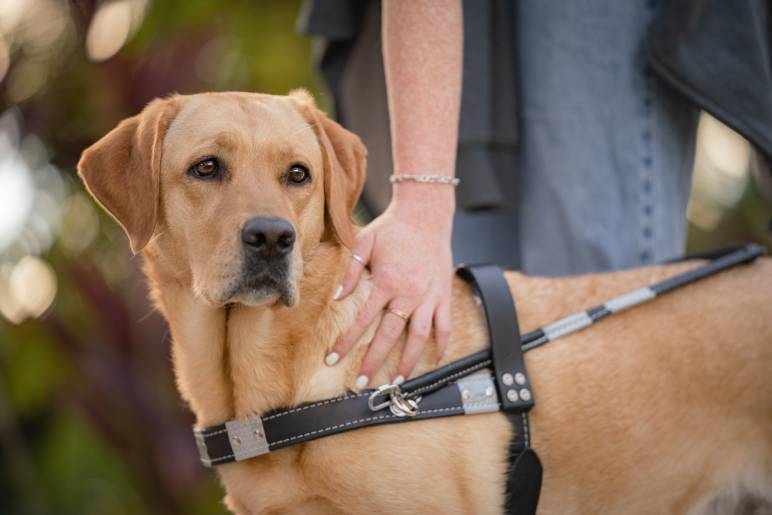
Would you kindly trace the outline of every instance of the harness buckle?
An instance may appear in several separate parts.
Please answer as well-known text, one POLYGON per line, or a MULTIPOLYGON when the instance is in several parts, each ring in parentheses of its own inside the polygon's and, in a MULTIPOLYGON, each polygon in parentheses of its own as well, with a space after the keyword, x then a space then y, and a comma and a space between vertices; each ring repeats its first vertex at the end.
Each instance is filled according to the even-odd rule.
POLYGON ((394 384, 385 384, 378 387, 368 398, 368 407, 373 411, 380 411, 388 406, 392 414, 398 417, 414 417, 417 413, 418 407, 418 403, 422 399, 419 397, 415 400, 405 398, 399 386, 394 384), (376 405, 376 401, 380 396, 384 397, 388 396, 388 400, 380 403, 376 405))

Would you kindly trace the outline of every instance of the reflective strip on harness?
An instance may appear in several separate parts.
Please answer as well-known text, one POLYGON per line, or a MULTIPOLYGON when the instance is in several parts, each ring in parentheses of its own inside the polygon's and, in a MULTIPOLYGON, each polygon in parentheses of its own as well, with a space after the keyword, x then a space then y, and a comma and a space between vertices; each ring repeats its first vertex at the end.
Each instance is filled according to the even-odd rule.
POLYGON ((629 308, 650 300, 654 298, 656 294, 650 287, 644 287, 620 296, 608 301, 604 304, 605 308, 612 313, 617 313, 629 308))
POLYGON ((564 318, 543 327, 542 330, 547 338, 547 339, 551 341, 584 328, 592 324, 594 322, 586 312, 582 312, 564 318))
POLYGON ((488 374, 477 374, 460 379, 456 384, 460 394, 465 415, 470 415, 482 413, 494 412, 500 410, 500 405, 492 377, 488 374))

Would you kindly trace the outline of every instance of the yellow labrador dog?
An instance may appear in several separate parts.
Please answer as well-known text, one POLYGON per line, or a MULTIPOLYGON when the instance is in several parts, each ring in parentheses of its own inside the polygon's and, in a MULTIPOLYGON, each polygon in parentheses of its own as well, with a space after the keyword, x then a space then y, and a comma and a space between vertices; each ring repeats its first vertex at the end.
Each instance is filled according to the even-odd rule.
MULTIPOLYGON (((323 359, 340 333, 350 326, 370 287, 366 278, 345 301, 332 301, 346 267, 355 230, 349 220, 364 179, 366 150, 358 138, 322 114, 305 91, 283 96, 242 93, 213 93, 157 99, 84 152, 78 171, 96 200, 126 229, 133 252, 142 253, 153 299, 171 327, 173 360, 179 389, 202 427, 337 395, 354 388, 357 370, 372 329, 338 366, 326 367, 323 359)), ((760 259, 684 289, 527 354, 527 363, 538 402, 531 414, 533 445, 541 455, 545 472, 540 514, 666 514, 772 513, 772 261, 760 259)), ((369 428, 325 438, 218 468, 227 493, 225 502, 234 513, 363 514, 493 514, 503 512, 510 426, 504 414, 495 413, 369 428)), ((690 263, 579 277, 546 280, 509 272, 506 277, 519 306, 520 326, 524 332, 697 265, 690 263)), ((457 279, 454 285, 452 337, 444 363, 486 347, 486 328, 468 286, 457 279)), ((399 346, 371 385, 389 382, 400 350, 399 346)), ((415 375, 436 367, 431 341, 415 375)))

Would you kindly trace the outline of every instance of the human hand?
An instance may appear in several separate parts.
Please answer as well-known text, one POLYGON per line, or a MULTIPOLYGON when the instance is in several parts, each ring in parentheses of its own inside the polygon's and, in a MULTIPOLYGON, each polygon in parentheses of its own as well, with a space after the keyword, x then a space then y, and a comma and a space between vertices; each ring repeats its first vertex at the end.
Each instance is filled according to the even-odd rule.
MULTIPOLYGON (((383 363, 403 332, 407 327, 407 339, 392 383, 399 383, 409 376, 423 351, 433 326, 437 345, 436 358, 441 357, 448 343, 451 325, 450 314, 451 284, 453 273, 450 239, 451 235, 453 201, 447 199, 450 190, 408 199, 395 199, 384 213, 358 233, 354 254, 362 259, 363 263, 352 257, 336 300, 342 300, 355 289, 366 265, 371 271, 372 288, 369 297, 358 314, 352 327, 340 337, 324 361, 329 365, 333 365, 351 350, 378 315, 386 309, 362 363, 356 383, 358 389, 364 388, 383 363)), ((420 188, 435 188, 438 186, 414 185, 420 188)))

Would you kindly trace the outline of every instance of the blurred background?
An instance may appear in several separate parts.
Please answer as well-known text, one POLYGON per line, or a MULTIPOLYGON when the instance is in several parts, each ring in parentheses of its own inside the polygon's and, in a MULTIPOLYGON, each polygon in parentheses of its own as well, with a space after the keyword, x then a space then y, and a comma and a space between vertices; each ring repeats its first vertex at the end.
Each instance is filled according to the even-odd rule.
MULTIPOLYGON (((189 93, 211 90, 241 90, 283 94, 299 85, 308 88, 325 108, 329 104, 311 69, 311 42, 294 31, 300 0, 157 1, 137 0, 0 0, 0 514, 225 514, 215 474, 199 466, 190 428, 193 420, 176 393, 171 372, 166 326, 146 300, 145 281, 119 227, 88 198, 74 172, 80 152, 123 119, 138 112, 149 99, 172 92, 189 93)), ((755 240, 771 246, 768 228, 772 213, 749 174, 755 160, 747 141, 704 114, 699 131, 692 200, 689 207, 689 250, 706 249, 741 240, 755 240)))

